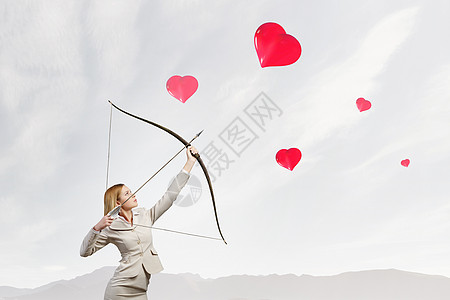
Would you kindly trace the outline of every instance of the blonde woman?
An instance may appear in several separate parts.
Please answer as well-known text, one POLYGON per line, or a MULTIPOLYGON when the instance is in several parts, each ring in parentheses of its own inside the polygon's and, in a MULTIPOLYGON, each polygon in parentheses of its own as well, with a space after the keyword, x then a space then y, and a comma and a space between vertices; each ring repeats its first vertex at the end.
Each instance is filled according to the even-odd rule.
POLYGON ((104 216, 88 233, 81 244, 80 255, 86 258, 110 243, 116 245, 120 252, 122 257, 120 264, 108 284, 104 296, 104 300, 135 299, 147 299, 147 289, 151 275, 162 271, 163 267, 153 244, 151 229, 141 226, 134 226, 133 224, 152 226, 159 217, 172 206, 173 202, 187 182, 191 170, 196 161, 195 155, 198 151, 193 146, 189 146, 186 152, 187 156, 187 162, 182 170, 173 181, 164 195, 151 209, 137 208, 138 204, 135 196, 129 199, 121 208, 119 217, 114 219, 107 215, 114 207, 120 205, 126 201, 132 193, 128 187, 122 184, 118 184, 111 187, 105 192, 104 201, 104 216))

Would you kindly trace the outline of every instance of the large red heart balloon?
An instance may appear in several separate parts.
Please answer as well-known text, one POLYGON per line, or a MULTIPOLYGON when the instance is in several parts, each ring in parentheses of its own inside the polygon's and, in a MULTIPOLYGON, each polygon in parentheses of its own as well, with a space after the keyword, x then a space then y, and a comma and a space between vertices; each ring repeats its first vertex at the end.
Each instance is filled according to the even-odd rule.
POLYGON ((296 38, 286 33, 284 29, 278 24, 270 22, 261 25, 257 30, 254 37, 254 43, 261 67, 276 66, 283 66, 293 64, 299 59, 302 50, 300 44, 296 38))
POLYGON ((371 108, 371 102, 362 98, 358 98, 356 101, 357 108, 358 108, 360 112, 367 110, 371 108))
POLYGON ((169 78, 166 84, 167 91, 174 97, 183 103, 193 95, 196 91, 198 87, 198 82, 195 77, 191 76, 185 76, 183 77, 176 75, 169 78))
POLYGON ((279 165, 292 171, 301 159, 302 155, 300 150, 296 148, 291 148, 287 150, 283 149, 279 150, 276 155, 276 160, 279 165))
POLYGON ((408 167, 410 163, 410 160, 408 159, 403 160, 401 161, 401 165, 405 167, 408 167))

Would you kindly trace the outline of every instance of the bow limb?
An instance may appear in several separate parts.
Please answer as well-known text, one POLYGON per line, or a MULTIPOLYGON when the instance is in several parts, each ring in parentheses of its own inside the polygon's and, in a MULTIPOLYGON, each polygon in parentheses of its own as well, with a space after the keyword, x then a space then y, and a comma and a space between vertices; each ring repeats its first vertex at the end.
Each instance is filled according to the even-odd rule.
POLYGON ((213 206, 214 210, 217 227, 221 237, 224 243, 227 244, 225 240, 221 231, 218 219, 216 208, 215 199, 211 182, 210 177, 207 170, 205 165, 199 154, 197 153, 198 154, 194 155, 199 163, 207 180, 211 196, 213 206))
MULTIPOLYGON (((120 108, 108 100, 108 101, 114 108, 127 115, 149 124, 154 126, 172 135, 187 147, 191 144, 179 135, 171 130, 163 126, 156 123, 140 117, 130 113, 120 108)), ((221 231, 219 223, 216 209, 215 198, 210 177, 205 165, 199 154, 198 153, 194 155, 199 163, 201 167, 207 181, 210 192, 212 202, 216 221, 219 233, 224 243, 227 244, 225 240, 221 231)))

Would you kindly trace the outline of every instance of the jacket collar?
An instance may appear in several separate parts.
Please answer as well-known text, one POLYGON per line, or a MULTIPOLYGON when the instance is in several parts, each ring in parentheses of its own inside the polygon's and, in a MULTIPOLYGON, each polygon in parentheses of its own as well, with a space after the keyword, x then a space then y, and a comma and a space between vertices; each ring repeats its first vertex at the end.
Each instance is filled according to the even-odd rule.
MULTIPOLYGON (((134 225, 132 226, 130 223, 125 220, 122 216, 118 216, 112 223, 109 228, 112 230, 123 231, 128 231, 133 230, 137 227, 134 225)), ((139 224, 138 218, 139 220, 139 211, 132 209, 133 215, 133 223, 136 223, 137 220, 139 224)))

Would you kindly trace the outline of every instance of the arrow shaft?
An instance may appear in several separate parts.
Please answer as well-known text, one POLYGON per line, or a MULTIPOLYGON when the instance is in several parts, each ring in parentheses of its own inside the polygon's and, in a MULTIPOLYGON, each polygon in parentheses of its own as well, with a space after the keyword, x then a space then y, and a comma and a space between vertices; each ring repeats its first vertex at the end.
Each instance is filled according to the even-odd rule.
MULTIPOLYGON (((119 206, 121 207, 130 199, 141 189, 152 179, 165 167, 177 156, 187 147, 184 147, 181 149, 169 160, 158 170, 146 181, 131 195, 119 206)), ((188 144, 189 144, 196 139, 199 135, 198 133, 188 144)))

